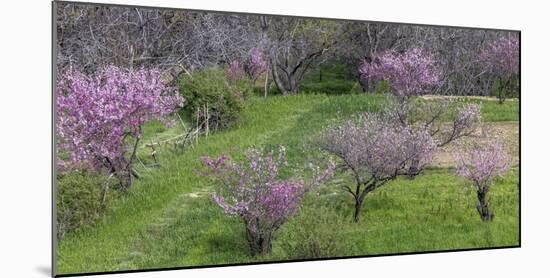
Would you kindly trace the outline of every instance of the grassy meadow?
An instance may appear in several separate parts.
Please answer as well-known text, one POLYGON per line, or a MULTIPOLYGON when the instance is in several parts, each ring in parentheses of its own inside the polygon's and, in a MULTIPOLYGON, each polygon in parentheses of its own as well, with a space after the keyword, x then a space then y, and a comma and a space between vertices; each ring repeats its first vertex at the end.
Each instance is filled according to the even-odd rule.
MULTIPOLYGON (((212 200, 210 195, 216 185, 196 173, 196 169, 202 169, 201 157, 228 154, 238 160, 239 154, 250 147, 272 147, 283 143, 287 148, 287 158, 292 169, 304 169, 309 159, 319 154, 313 143, 320 131, 329 124, 365 111, 377 111, 383 104, 384 96, 377 94, 357 94, 335 95, 309 93, 287 96, 254 97, 248 100, 237 124, 230 129, 213 133, 182 153, 175 153, 167 146, 158 149, 160 168, 136 167, 141 175, 127 194, 121 194, 98 221, 69 234, 59 241, 57 251, 57 274, 241 263, 276 260, 303 259, 301 243, 308 242, 321 249, 328 251, 317 256, 350 256, 519 245, 519 169, 517 163, 504 178, 499 179, 491 191, 491 203, 496 215, 494 221, 487 223, 481 221, 475 208, 476 202, 475 191, 469 189, 467 181, 456 176, 453 167, 430 167, 415 179, 399 178, 369 195, 366 199, 361 223, 352 223, 353 199, 339 186, 352 182, 349 173, 338 172, 328 183, 309 193, 298 214, 282 227, 273 243, 273 254, 253 257, 249 255, 243 225, 238 218, 228 217, 212 200)), ((501 105, 492 100, 464 100, 483 103, 482 116, 487 123, 504 122, 519 130, 519 101, 508 101, 501 105)), ((138 152, 143 162, 151 162, 150 149, 144 145, 148 142, 166 140, 184 132, 180 125, 168 127, 159 122, 151 122, 144 129, 143 145, 138 152)), ((518 146, 519 137, 511 141, 518 146)))

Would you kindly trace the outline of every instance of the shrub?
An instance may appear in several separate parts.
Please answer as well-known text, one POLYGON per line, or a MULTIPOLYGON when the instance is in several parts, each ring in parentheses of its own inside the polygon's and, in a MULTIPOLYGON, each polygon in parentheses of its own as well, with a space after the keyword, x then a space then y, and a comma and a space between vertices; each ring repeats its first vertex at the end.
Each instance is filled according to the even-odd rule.
POLYGON ((281 235, 275 244, 283 250, 285 259, 302 259, 325 258, 341 256, 347 251, 347 245, 344 226, 348 224, 334 211, 324 207, 318 206, 312 208, 304 209, 281 230, 281 235))
POLYGON ((58 177, 57 181, 56 204, 57 236, 60 240, 68 233, 76 230, 82 226, 92 223, 100 216, 103 211, 102 200, 102 190, 101 186, 105 178, 97 174, 82 172, 71 172, 58 177))
POLYGON ((241 79, 232 81, 228 80, 227 74, 223 69, 217 68, 211 68, 196 73, 192 76, 183 76, 180 82, 180 93, 187 99, 187 104, 184 109, 193 114, 194 119, 198 119, 198 123, 199 127, 208 127, 214 129, 222 129, 231 126, 238 118, 239 114, 244 107, 244 101, 252 91, 251 83, 241 79))
POLYGON ((272 241, 276 235, 277 230, 295 213, 305 193, 312 187, 321 183, 332 175, 333 167, 329 167, 324 173, 315 177, 310 185, 301 180, 293 179, 284 181, 279 175, 279 171, 286 165, 285 154, 285 149, 282 145, 277 156, 273 151, 265 152, 261 149, 250 149, 247 154, 247 162, 243 164, 233 163, 229 157, 223 155, 216 159, 204 158, 204 162, 208 169, 207 174, 224 185, 214 196, 214 201, 223 209, 226 214, 240 217, 244 222, 247 239, 252 255, 272 253, 272 241))

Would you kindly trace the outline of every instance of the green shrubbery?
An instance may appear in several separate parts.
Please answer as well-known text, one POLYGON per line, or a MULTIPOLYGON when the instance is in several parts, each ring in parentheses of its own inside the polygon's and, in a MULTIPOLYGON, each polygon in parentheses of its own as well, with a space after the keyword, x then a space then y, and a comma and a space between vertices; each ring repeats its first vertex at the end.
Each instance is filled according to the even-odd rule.
POLYGON ((208 125, 209 129, 222 129, 231 126, 238 118, 239 113, 243 109, 245 100, 252 92, 252 84, 250 80, 244 79, 233 81, 228 80, 226 72, 221 68, 211 68, 195 73, 191 76, 186 75, 181 78, 179 87, 181 94, 185 97, 187 102, 184 109, 193 114, 193 120, 196 124, 198 117, 198 125, 205 128, 208 120, 208 125))
POLYGON ((56 206, 57 232, 57 237, 62 238, 69 232, 76 230, 84 225, 92 223, 101 215, 104 210, 102 185, 106 178, 98 174, 79 172, 71 172, 58 177, 57 184, 56 206))
POLYGON ((286 259, 301 259, 324 258, 341 256, 350 250, 346 245, 346 239, 344 225, 348 224, 343 218, 332 210, 323 206, 314 206, 303 210, 293 219, 283 227, 279 239, 277 243, 284 253, 283 257, 286 259))

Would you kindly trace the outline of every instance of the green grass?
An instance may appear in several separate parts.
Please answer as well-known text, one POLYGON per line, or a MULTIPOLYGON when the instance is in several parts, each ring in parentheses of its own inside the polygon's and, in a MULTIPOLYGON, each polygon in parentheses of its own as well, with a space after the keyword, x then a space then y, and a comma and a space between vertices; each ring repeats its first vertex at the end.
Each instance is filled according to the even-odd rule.
POLYGON ((356 79, 345 65, 340 63, 329 63, 321 66, 307 74, 300 86, 300 91, 305 93, 314 92, 319 92, 332 95, 336 95, 362 92, 361 86, 356 79))
POLYGON ((507 101, 500 105, 497 101, 481 101, 482 107, 482 111, 483 119, 488 122, 507 121, 519 121, 519 115, 520 117, 519 108, 519 101, 510 100, 512 101, 507 101))
POLYGON ((459 100, 454 102, 451 106, 462 105, 468 103, 480 104, 481 106, 482 117, 484 121, 489 122, 498 122, 519 121, 519 102, 513 100, 507 101, 500 105, 497 100, 480 100, 476 99, 460 98, 459 100))
MULTIPOLYGON (((251 258, 247 253, 242 224, 238 219, 226 217, 210 199, 208 193, 214 189, 204 178, 196 175, 195 169, 201 168, 200 158, 205 155, 214 156, 227 153, 237 158, 242 151, 251 146, 269 146, 283 144, 287 146, 287 157, 292 168, 302 168, 311 153, 307 143, 324 127, 337 118, 345 118, 363 111, 380 109, 384 96, 356 94, 337 96, 310 94, 282 97, 254 98, 249 101, 237 125, 229 130, 213 134, 182 154, 174 155, 167 150, 160 149, 160 167, 141 171, 142 176, 128 193, 116 201, 101 221, 68 235, 59 243, 57 251, 57 274, 217 264, 287 259, 275 240, 273 256, 251 258)), ((358 255, 511 245, 518 244, 518 206, 517 193, 518 171, 514 170, 496 185, 491 193, 496 216, 492 223, 482 223, 476 214, 474 194, 464 190, 466 183, 456 177, 451 169, 430 169, 413 181, 402 179, 395 181, 366 198, 363 222, 358 225, 351 223, 343 228, 351 243, 345 255, 358 255)), ((346 219, 350 219, 352 199, 338 188, 338 182, 346 182, 349 177, 343 174, 334 178, 328 186, 319 189, 319 198, 308 198, 304 210, 316 205, 328 206, 346 219)), ((165 128, 159 121, 144 127, 144 141, 170 138, 182 132, 177 128, 165 128)), ((511 120, 516 109, 500 109, 504 106, 491 106, 482 112, 486 120, 511 120)), ((140 156, 146 159, 149 149, 140 149, 140 156)), ((280 232, 292 233, 288 228, 280 232)))

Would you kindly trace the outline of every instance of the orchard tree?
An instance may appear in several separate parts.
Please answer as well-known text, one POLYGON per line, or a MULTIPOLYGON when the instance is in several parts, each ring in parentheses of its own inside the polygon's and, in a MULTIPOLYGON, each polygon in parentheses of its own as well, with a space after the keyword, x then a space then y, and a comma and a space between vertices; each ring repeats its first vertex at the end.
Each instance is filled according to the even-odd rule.
MULTIPOLYGON (((338 54, 341 55, 343 61, 351 68, 356 69, 362 65, 365 61, 371 62, 377 54, 385 51, 403 49, 408 47, 413 36, 416 26, 365 22, 354 21, 345 23, 349 32, 343 36, 338 47, 338 54)), ((363 76, 363 78, 358 78, 364 92, 373 92, 375 83, 373 79, 363 76)))
POLYGON ((142 131, 142 125, 151 120, 161 118, 175 111, 184 104, 184 99, 172 88, 168 87, 160 81, 160 71, 146 69, 132 70, 110 66, 99 69, 95 74, 88 75, 75 70, 68 71, 60 75, 56 87, 56 127, 60 152, 68 154, 68 160, 58 159, 63 169, 84 169, 107 170, 109 174, 117 177, 123 189, 128 189, 137 175, 133 167, 142 131))
POLYGON ((227 69, 227 75, 228 79, 234 82, 243 78, 244 76, 244 72, 242 68, 241 62, 238 61, 238 60, 234 60, 230 62, 227 69))
POLYGON ((392 89, 393 94, 403 100, 405 100, 412 96, 422 95, 427 93, 440 83, 441 76, 441 72, 437 67, 435 59, 429 54, 418 48, 412 48, 401 53, 391 50, 375 56, 371 61, 366 60, 359 70, 362 77, 377 80, 384 80, 389 82, 392 89))
POLYGON ((474 103, 456 104, 451 101, 444 100, 430 101, 421 100, 411 101, 402 101, 392 97, 388 97, 384 108, 382 114, 385 120, 393 124, 397 124, 405 126, 412 126, 428 130, 429 134, 435 138, 438 147, 442 147, 460 138, 472 135, 482 123, 481 112, 481 105, 474 103))
POLYGON ((268 97, 267 96, 269 88, 269 64, 266 56, 263 50, 257 47, 251 50, 249 56, 245 65, 244 70, 252 81, 253 85, 257 81, 262 74, 265 76, 264 83, 264 97, 268 97))
POLYGON ((272 247, 272 241, 275 237, 278 230, 297 210, 305 193, 312 188, 322 183, 332 176, 334 166, 331 162, 323 173, 316 167, 313 179, 310 183, 297 179, 281 179, 280 174, 281 169, 287 165, 284 146, 280 146, 278 154, 273 151, 266 152, 262 149, 250 149, 246 155, 247 159, 246 163, 240 164, 233 162, 226 154, 214 159, 208 157, 202 158, 208 170, 205 174, 220 182, 223 186, 214 196, 214 201, 223 209, 226 214, 239 217, 243 220, 251 255, 261 255, 271 253, 272 247))
MULTIPOLYGON (((479 104, 474 104, 452 105, 452 101, 433 101, 411 100, 404 101, 393 97, 389 97, 382 112, 382 116, 387 123, 393 125, 400 125, 404 127, 412 127, 425 130, 431 136, 438 147, 443 147, 448 144, 463 137, 472 135, 482 123, 481 116, 481 108, 479 104)), ((422 169, 417 167, 417 162, 413 160, 408 170, 410 178, 414 178, 422 169)))
POLYGON ((250 50, 250 51, 245 63, 244 62, 243 69, 244 71, 254 83, 262 74, 267 72, 269 66, 264 53, 261 48, 254 48, 250 50))
POLYGON ((499 81, 498 96, 500 105, 504 102, 506 96, 504 91, 511 90, 517 90, 517 86, 513 86, 514 80, 518 78, 519 70, 519 42, 517 38, 513 37, 502 37, 492 42, 484 49, 479 58, 481 62, 491 69, 498 75, 499 81))
POLYGON ((312 68, 322 63, 335 48, 339 41, 340 37, 345 31, 341 22, 329 20, 313 19, 306 19, 291 17, 267 16, 261 16, 260 20, 262 36, 265 43, 270 66, 273 79, 278 89, 284 94, 293 94, 298 92, 299 86, 304 77, 312 68))
POLYGON ((481 124, 481 106, 477 104, 467 104, 455 110, 448 109, 448 111, 452 111, 451 116, 452 121, 451 125, 444 125, 441 123, 433 123, 430 127, 432 136, 438 136, 438 147, 442 147, 462 137, 468 136, 472 135, 481 124))
POLYGON ((494 182, 495 178, 502 176, 506 173, 510 166, 510 157, 505 150, 504 146, 501 143, 493 142, 487 143, 476 143, 462 148, 456 155, 457 163, 457 174, 470 180, 477 192, 478 204, 477 209, 482 221, 490 221, 494 219, 494 214, 490 208, 489 197, 489 191, 494 182))
MULTIPOLYGON (((227 73, 229 80, 234 81, 240 80, 246 77, 251 80, 251 85, 252 87, 262 74, 265 74, 265 86, 267 87, 268 71, 269 66, 267 61, 265 55, 261 49, 256 47, 250 50, 248 56, 243 59, 245 61, 235 60, 230 62, 227 69, 227 73)), ((266 93, 267 95, 267 89, 265 87, 266 93)))
POLYGON ((365 199, 369 193, 383 186, 400 175, 407 174, 412 162, 419 171, 425 167, 432 159, 436 145, 431 135, 424 129, 415 129, 409 126, 397 125, 383 120, 383 118, 376 114, 367 113, 357 120, 352 120, 328 130, 321 140, 321 148, 327 152, 339 158, 342 162, 344 168, 350 171, 355 180, 354 186, 343 185, 343 188, 353 196, 355 204, 354 221, 360 221, 361 209, 365 199))

